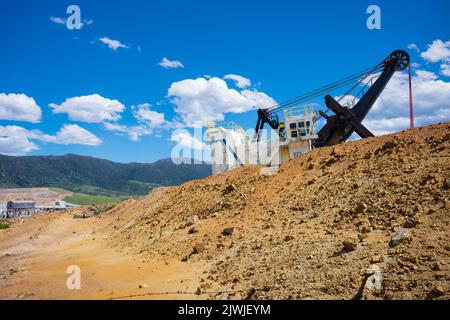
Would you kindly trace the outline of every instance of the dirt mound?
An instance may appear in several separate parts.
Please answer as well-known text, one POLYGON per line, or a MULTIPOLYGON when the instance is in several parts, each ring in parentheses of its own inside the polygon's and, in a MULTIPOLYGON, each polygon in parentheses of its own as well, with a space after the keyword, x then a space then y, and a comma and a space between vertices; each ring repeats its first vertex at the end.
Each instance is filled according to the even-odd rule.
MULTIPOLYGON (((356 141, 329 148, 319 149, 285 164, 275 176, 261 176, 258 168, 245 168, 176 187, 157 190, 147 197, 123 203, 107 214, 115 220, 104 229, 111 234, 108 242, 120 250, 146 260, 163 260, 177 258, 186 263, 186 268, 195 263, 204 262, 204 276, 199 281, 203 292, 229 289, 246 291, 227 298, 245 298, 249 289, 255 289, 252 298, 287 299, 349 299, 353 298, 416 299, 449 297, 449 266, 450 244, 448 239, 450 211, 450 123, 445 123, 403 132, 398 134, 356 141)), ((214 294, 209 298, 220 298, 214 294)))
POLYGON ((97 205, 83 206, 79 208, 72 210, 74 214, 73 217, 76 219, 82 219, 91 218, 106 213, 115 207, 115 205, 111 204, 99 204, 97 205))

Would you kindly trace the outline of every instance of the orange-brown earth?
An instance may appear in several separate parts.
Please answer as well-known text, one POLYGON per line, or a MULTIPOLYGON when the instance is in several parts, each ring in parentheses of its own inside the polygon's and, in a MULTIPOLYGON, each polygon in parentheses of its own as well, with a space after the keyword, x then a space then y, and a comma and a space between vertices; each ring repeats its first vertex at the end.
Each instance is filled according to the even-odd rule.
MULTIPOLYGON (((123 255, 105 245, 106 234, 97 233, 97 229, 110 221, 108 216, 85 219, 74 219, 73 216, 80 210, 74 210, 67 213, 38 214, 28 219, 15 220, 10 230, 0 230, 0 299, 109 299, 127 295, 141 294, 143 290, 155 292, 176 292, 182 289, 186 291, 195 291, 197 283, 192 279, 198 279, 198 270, 194 268, 186 270, 184 264, 174 260, 169 265, 164 261, 153 260, 150 264, 138 258, 123 255), (81 271, 81 290, 68 290, 66 284, 68 276, 67 268, 74 265, 79 266, 81 271), (179 284, 184 280, 184 285, 179 284)), ((153 299, 176 299, 181 296, 177 294, 165 294, 145 297, 153 299)))
POLYGON ((391 135, 352 142, 329 148, 319 149, 285 164, 275 176, 262 176, 258 168, 245 168, 176 187, 160 189, 143 198, 124 202, 107 212, 89 219, 73 219, 73 213, 41 215, 15 222, 10 230, 0 231, 0 298, 100 299, 155 293, 135 298, 286 299, 406 299, 449 299, 450 145, 450 122, 391 135), (66 267, 77 264, 82 270, 82 289, 77 291, 66 290, 66 267), (382 287, 371 285, 374 269, 382 287))

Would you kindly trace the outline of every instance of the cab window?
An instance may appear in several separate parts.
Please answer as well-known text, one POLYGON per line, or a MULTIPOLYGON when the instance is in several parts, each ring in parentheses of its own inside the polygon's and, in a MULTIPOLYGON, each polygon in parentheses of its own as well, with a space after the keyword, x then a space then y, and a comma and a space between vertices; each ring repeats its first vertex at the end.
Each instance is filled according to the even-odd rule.
POLYGON ((308 134, 311 134, 311 123, 310 121, 306 121, 306 130, 308 134))

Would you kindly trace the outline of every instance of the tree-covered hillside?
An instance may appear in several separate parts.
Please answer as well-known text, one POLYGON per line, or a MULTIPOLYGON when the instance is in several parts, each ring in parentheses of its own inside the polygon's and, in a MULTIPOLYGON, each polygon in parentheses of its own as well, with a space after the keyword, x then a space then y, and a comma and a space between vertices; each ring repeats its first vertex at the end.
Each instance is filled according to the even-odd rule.
POLYGON ((189 165, 175 165, 171 159, 164 159, 151 164, 137 163, 124 164, 96 158, 70 154, 63 156, 45 156, 13 157, 0 155, 0 188, 34 187, 57 187, 76 192, 91 194, 100 194, 117 196, 144 195, 156 186, 165 186, 178 185, 191 180, 203 178, 211 174, 211 169, 209 164, 189 165))

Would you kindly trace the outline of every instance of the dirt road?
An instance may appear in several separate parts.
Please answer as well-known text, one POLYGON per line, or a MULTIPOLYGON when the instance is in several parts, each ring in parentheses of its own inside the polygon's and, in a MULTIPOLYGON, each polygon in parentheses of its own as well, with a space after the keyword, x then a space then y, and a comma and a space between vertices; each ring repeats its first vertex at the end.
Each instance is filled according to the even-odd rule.
MULTIPOLYGON (((0 299, 108 299, 131 295, 141 295, 149 292, 156 293, 184 291, 195 292, 198 285, 193 279, 198 279, 198 273, 202 271, 201 266, 193 266, 188 269, 178 260, 144 262, 116 251, 108 247, 103 240, 104 235, 95 231, 108 222, 108 218, 73 219, 73 214, 40 214, 26 220, 16 221, 11 229, 2 231, 0 247, 0 299), (67 268, 72 265, 79 266, 81 270, 81 290, 68 290, 66 286, 67 268)), ((196 295, 165 294, 161 295, 154 295, 135 297, 141 299, 196 299, 196 295)))

